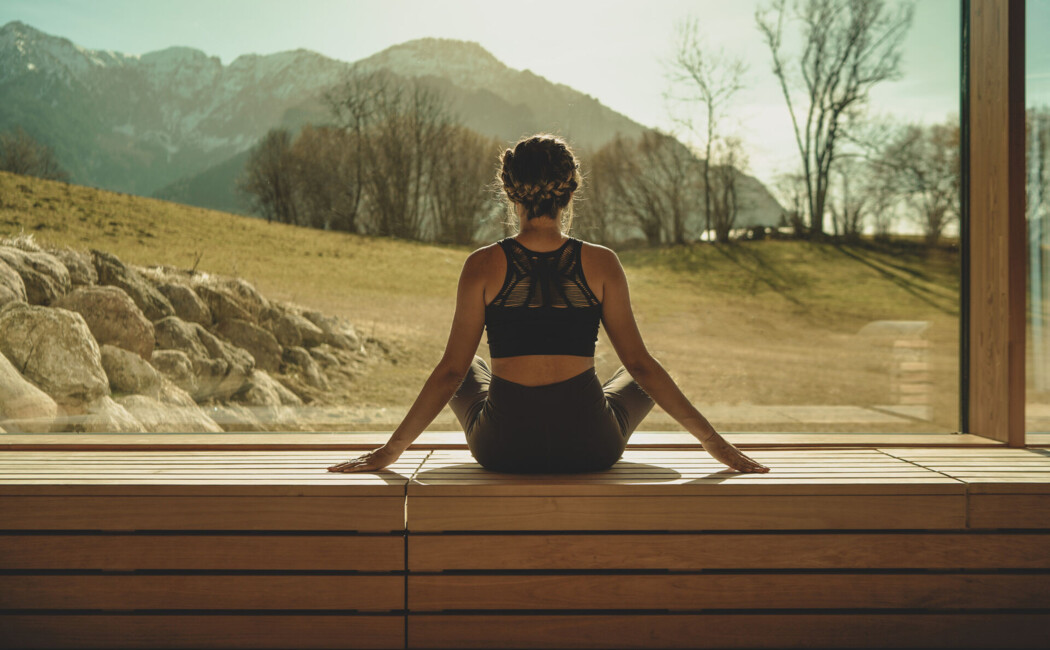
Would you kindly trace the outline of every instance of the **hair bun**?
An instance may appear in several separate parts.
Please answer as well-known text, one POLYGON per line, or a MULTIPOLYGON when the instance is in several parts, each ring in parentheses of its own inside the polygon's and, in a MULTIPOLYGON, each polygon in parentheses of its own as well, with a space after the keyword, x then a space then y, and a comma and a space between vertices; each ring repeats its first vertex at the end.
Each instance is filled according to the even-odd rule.
POLYGON ((579 166, 567 144, 559 137, 546 134, 538 134, 521 140, 511 149, 505 149, 502 158, 502 168, 496 177, 510 201, 525 206, 529 220, 541 216, 555 217, 558 208, 563 208, 568 205, 571 193, 579 187, 579 166))

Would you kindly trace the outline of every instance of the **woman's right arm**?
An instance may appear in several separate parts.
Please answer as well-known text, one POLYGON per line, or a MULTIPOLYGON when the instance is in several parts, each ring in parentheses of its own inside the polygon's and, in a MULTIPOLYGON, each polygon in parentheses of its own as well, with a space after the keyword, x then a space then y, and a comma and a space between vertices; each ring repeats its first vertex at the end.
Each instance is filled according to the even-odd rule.
POLYGON ((593 247, 592 251, 600 254, 591 256, 600 264, 603 281, 602 321, 611 342, 625 368, 658 405, 700 441, 706 451, 719 461, 740 472, 768 472, 769 468, 748 457, 719 435, 707 420, 692 404, 663 367, 647 350, 634 318, 626 275, 615 252, 605 247, 593 247))

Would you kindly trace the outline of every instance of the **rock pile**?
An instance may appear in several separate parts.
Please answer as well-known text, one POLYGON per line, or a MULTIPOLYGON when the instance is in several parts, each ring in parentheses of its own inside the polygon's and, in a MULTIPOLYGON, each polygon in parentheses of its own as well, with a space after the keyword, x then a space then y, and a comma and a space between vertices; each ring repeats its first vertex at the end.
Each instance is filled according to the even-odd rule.
POLYGON ((164 267, 134 267, 103 251, 43 250, 28 237, 0 242, 0 432, 197 432, 299 430, 295 409, 329 388, 329 374, 367 354, 355 329, 348 321, 266 298, 245 280, 164 267))

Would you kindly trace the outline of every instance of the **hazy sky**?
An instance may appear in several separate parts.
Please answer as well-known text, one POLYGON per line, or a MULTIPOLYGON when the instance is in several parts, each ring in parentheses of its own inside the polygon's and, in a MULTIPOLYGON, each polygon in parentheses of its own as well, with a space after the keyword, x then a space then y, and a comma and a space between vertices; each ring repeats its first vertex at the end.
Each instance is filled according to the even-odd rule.
MULTIPOLYGON (((0 0, 0 24, 17 19, 86 47, 139 54, 173 45, 191 46, 229 62, 242 53, 264 54, 304 47, 337 59, 353 61, 409 39, 432 36, 476 41, 509 66, 532 71, 551 80, 569 85, 643 124, 663 128, 672 126, 661 94, 668 88, 660 61, 668 55, 676 22, 690 14, 699 18, 709 44, 742 56, 748 62, 747 89, 737 96, 728 125, 744 139, 753 173, 765 181, 797 164, 793 136, 783 98, 770 69, 770 56, 754 25, 755 0, 648 0, 644 2, 609 0, 504 2, 493 0, 0 0)), ((872 97, 872 109, 910 120, 940 121, 959 110, 959 0, 919 0, 913 26, 905 43, 902 80, 878 87, 872 97)), ((1036 44, 1028 38, 1029 103, 1050 104, 1050 42, 1036 44)), ((1040 32, 1036 25, 1050 26, 1050 0, 1028 0, 1028 34, 1040 32)))

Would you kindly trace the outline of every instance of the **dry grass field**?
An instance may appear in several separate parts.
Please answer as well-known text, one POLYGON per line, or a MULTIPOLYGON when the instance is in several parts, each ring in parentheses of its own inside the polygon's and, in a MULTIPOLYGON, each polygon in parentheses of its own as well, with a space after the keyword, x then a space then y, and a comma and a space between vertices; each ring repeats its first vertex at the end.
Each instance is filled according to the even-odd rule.
MULTIPOLYGON (((726 430, 869 431, 952 431, 957 430, 958 254, 944 249, 927 252, 900 244, 843 246, 793 241, 760 241, 721 245, 704 244, 618 251, 629 279, 637 321, 650 350, 715 425, 726 430), (857 334, 868 323, 887 320, 927 323, 920 343, 857 334), (903 388, 892 376, 908 364, 903 388)), ((105 250, 132 264, 169 265, 243 277, 268 296, 347 317, 364 333, 387 343, 390 354, 362 377, 352 394, 339 396, 339 404, 354 407, 387 407, 389 422, 372 421, 371 429, 393 428, 442 353, 453 311, 457 276, 470 249, 306 229, 123 194, 0 173, 0 237, 26 232, 43 245, 105 250)), ((606 377, 620 364, 602 330, 595 358, 599 376, 606 377)), ((642 425, 647 430, 680 428, 657 408, 642 425)), ((449 430, 448 412, 431 427, 449 430)), ((478 354, 488 358, 484 337, 478 354)))

